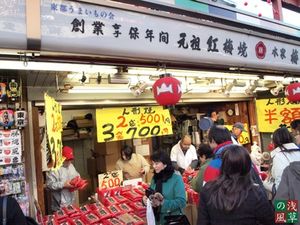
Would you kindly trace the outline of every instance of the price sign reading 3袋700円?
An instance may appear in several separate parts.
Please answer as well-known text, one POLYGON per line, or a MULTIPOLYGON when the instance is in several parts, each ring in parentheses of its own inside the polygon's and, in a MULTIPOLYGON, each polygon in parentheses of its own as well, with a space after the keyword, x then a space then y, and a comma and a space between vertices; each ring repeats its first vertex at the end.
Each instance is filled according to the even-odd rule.
POLYGON ((155 136, 159 136, 172 134, 172 125, 169 110, 165 109, 160 106, 143 106, 138 107, 110 108, 96 110, 97 132, 97 142, 105 142, 137 138, 143 138, 155 136))

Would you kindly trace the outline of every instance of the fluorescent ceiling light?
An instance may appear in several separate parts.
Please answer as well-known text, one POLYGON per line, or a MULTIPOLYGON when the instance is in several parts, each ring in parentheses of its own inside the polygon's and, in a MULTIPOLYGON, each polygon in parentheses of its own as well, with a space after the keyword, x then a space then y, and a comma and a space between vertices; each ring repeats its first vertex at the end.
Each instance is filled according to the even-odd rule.
POLYGON ((90 87, 80 86, 76 86, 71 89, 68 90, 68 93, 131 93, 131 91, 127 88, 122 88, 104 87, 90 87))
POLYGON ((39 62, 33 62, 29 61, 25 64, 23 61, 19 61, 1 60, 0 63, 0 68, 3 69, 24 70, 33 70, 54 71, 61 71, 88 72, 101 72, 101 70, 111 73, 116 73, 117 69, 114 68, 116 67, 109 66, 95 65, 83 64, 61 63, 39 62))

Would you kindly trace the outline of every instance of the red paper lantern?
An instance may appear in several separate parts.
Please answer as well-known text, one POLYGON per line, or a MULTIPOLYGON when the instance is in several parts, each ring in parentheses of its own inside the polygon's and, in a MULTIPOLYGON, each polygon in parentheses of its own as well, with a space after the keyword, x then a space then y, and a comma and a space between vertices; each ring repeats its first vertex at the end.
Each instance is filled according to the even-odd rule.
POLYGON ((290 84, 286 87, 285 92, 285 94, 287 99, 292 102, 299 101, 300 101, 300 83, 296 82, 290 84))
POLYGON ((169 106, 174 105, 180 100, 182 92, 181 91, 181 86, 180 81, 175 78, 170 76, 170 74, 165 74, 163 78, 158 79, 154 84, 152 88, 154 95, 154 97, 159 105, 165 106, 169 106))

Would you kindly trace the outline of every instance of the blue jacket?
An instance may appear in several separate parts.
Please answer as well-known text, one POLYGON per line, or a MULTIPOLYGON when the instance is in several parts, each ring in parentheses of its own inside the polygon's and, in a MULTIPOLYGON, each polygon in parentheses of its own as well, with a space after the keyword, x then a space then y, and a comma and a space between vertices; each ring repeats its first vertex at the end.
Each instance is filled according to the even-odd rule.
MULTIPOLYGON (((164 224, 164 216, 171 215, 177 215, 182 214, 182 210, 185 208, 186 204, 186 194, 184 184, 181 176, 174 173, 173 174, 167 181, 162 183, 162 194, 164 197, 164 201, 162 206, 161 207, 160 220, 158 224, 164 224)), ((156 184, 154 183, 154 179, 152 179, 150 187, 155 190, 156 184)))

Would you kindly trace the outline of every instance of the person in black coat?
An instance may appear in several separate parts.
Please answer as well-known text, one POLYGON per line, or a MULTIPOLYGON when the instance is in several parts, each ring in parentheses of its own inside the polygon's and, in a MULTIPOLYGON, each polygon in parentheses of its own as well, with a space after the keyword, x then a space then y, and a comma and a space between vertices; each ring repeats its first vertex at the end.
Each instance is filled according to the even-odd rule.
MULTIPOLYGON (((13 197, 7 196, 6 215, 6 225, 26 225, 27 223, 26 217, 25 216, 18 203, 13 197)), ((0 197, 0 224, 3 224, 3 201, 5 197, 0 197)))
POLYGON ((198 216, 197 225, 231 225, 235 224, 242 225, 253 225, 257 224, 266 225, 271 225, 275 224, 274 218, 274 211, 272 206, 259 186, 254 184, 251 178, 250 169, 251 171, 251 160, 248 152, 244 147, 237 145, 229 145, 223 152, 222 157, 221 174, 217 179, 206 184, 200 193, 200 201, 198 211, 198 216))

